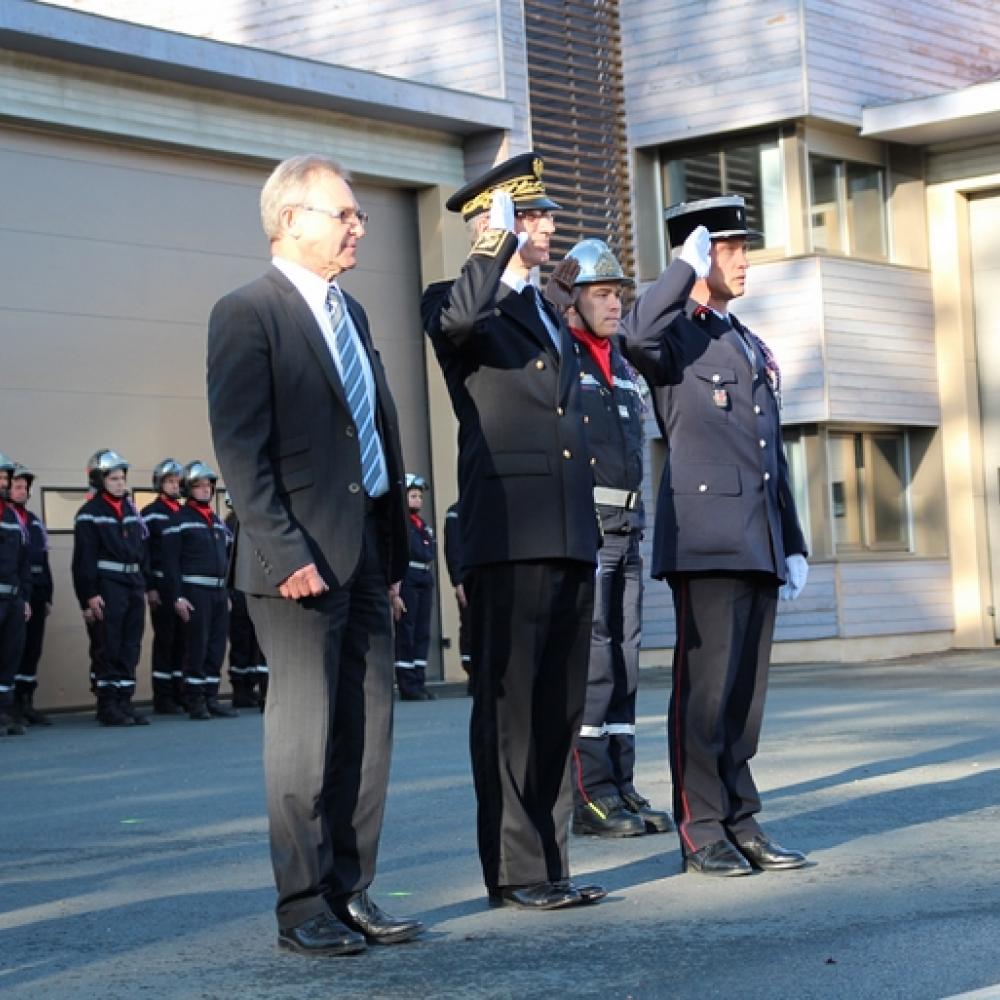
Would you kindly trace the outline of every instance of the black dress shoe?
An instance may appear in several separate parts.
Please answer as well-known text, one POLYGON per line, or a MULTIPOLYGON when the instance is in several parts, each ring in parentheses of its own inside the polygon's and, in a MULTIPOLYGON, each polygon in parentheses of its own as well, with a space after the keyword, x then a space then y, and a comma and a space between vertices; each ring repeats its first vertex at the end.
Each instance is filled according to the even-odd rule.
POLYGON ((645 826, 642 820, 627 808, 623 800, 616 795, 591 800, 574 808, 571 831, 577 835, 588 835, 608 838, 625 837, 642 835, 645 831, 645 826))
POLYGON ((370 899, 368 892, 364 891, 349 900, 332 904, 336 916, 349 928, 361 933, 369 944, 394 944, 406 942, 416 937, 423 932, 424 926, 419 920, 394 918, 386 913, 370 899))
POLYGON ((577 892, 580 897, 580 903, 585 905, 594 904, 605 898, 608 893, 604 887, 594 884, 578 885, 568 879, 555 881, 553 884, 560 887, 566 887, 577 892))
POLYGON ((579 891, 570 884, 568 880, 562 880, 558 882, 544 882, 522 886, 507 886, 497 887, 489 890, 489 901, 491 906, 499 906, 510 905, 529 910, 553 910, 581 904, 585 902, 579 891))
POLYGON ((622 800, 628 810, 643 821, 646 833, 664 833, 674 831, 675 826, 668 812, 652 808, 651 803, 636 791, 626 791, 621 793, 622 800))
POLYGON ((363 935, 343 925, 339 920, 326 914, 320 914, 295 927, 279 930, 278 943, 281 948, 306 955, 323 956, 333 956, 357 953, 365 950, 366 943, 363 935))
POLYGON ((753 867, 762 870, 776 870, 801 868, 807 864, 807 857, 801 852, 784 848, 779 845, 763 834, 758 834, 750 840, 736 844, 737 849, 750 863, 753 867))
POLYGON ((748 875, 752 873, 752 868, 739 851, 727 840, 719 840, 705 846, 694 852, 686 853, 684 859, 684 871, 687 872, 713 876, 731 876, 748 875))

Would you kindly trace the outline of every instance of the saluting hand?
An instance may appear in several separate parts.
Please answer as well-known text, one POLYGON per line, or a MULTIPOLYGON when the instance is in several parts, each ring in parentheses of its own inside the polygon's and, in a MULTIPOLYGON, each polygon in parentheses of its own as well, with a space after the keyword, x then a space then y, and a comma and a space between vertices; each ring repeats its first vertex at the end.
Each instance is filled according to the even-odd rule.
POLYGON ((700 225, 685 239, 679 258, 691 266, 699 279, 708 277, 711 267, 711 241, 709 231, 705 226, 700 225))
POLYGON ((551 275, 544 286, 543 294, 547 301, 555 307, 561 313, 565 313, 568 308, 573 305, 576 297, 574 284, 580 272, 580 264, 575 258, 567 256, 555 266, 551 275))
POLYGON ((314 563, 310 563, 294 572, 279 585, 279 592, 284 599, 295 600, 317 596, 329 590, 329 586, 323 579, 314 563))

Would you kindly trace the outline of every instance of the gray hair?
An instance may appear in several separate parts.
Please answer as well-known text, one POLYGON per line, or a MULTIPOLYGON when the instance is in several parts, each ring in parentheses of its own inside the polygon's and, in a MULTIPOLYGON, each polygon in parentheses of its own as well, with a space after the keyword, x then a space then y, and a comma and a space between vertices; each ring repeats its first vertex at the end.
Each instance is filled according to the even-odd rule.
POLYGON ((280 213, 284 207, 301 203, 316 176, 323 174, 332 174, 346 181, 350 180, 349 173, 333 158, 323 154, 311 153, 293 157, 282 162, 275 168, 265 183, 261 193, 260 203, 261 219, 265 234, 272 240, 280 237, 280 213))

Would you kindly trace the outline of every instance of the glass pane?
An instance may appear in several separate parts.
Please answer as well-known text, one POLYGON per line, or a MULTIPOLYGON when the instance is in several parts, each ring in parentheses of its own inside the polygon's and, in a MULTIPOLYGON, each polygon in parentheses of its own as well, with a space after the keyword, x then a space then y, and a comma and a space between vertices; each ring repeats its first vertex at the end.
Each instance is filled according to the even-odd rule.
POLYGON ((783 442, 786 461, 788 467, 789 483, 801 527, 808 546, 811 551, 810 537, 809 514, 805 449, 805 442, 799 429, 792 428, 783 428, 783 442))
POLYGON ((777 140, 760 143, 725 149, 723 158, 724 170, 724 187, 721 193, 742 195, 745 200, 749 227, 764 233, 763 247, 782 247, 785 243, 785 218, 780 156, 777 140))
POLYGON ((667 162, 667 171, 671 203, 696 200, 717 196, 721 193, 722 179, 720 156, 718 152, 710 152, 697 155, 688 156, 667 162))
POLYGON ((847 209, 848 223, 851 236, 851 253, 870 257, 885 258, 887 254, 885 227, 883 172, 881 168, 865 164, 847 163, 847 209))
POLYGON ((871 434, 871 441, 869 474, 872 532, 872 543, 878 545, 905 546, 907 541, 904 445, 902 434, 871 434))
POLYGON ((833 527, 835 551, 861 548, 861 524, 859 494, 859 476, 861 435, 839 434, 828 437, 828 447, 831 487, 831 516, 833 527))
POLYGON ((843 252, 844 248, 841 236, 841 220, 838 202, 838 186, 839 164, 835 161, 822 157, 810 156, 811 191, 810 222, 813 249, 843 252))

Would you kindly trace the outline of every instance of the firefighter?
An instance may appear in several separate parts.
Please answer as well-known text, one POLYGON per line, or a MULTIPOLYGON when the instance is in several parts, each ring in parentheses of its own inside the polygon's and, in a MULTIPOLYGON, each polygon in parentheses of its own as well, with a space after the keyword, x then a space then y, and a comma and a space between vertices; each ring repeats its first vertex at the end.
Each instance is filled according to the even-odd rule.
POLYGON ((14 700, 14 716, 16 721, 33 725, 48 726, 52 724, 50 719, 34 707, 33 700, 37 685, 37 669, 42 651, 46 620, 52 609, 53 597, 53 580, 49 564, 47 531, 41 519, 26 507, 35 477, 33 471, 18 463, 13 471, 9 494, 10 505, 20 522, 27 539, 27 550, 32 582, 30 604, 31 614, 26 626, 23 651, 15 679, 14 700))
POLYGON ((111 449, 97 450, 87 462, 87 478, 93 494, 81 507, 75 518, 72 572, 74 588, 90 636, 93 684, 97 700, 97 720, 101 725, 119 727, 150 724, 147 717, 139 713, 132 704, 135 688, 135 671, 140 656, 144 622, 144 594, 147 557, 145 525, 127 493, 128 461, 111 449))
MULTIPOLYGON (((232 703, 234 708, 257 708, 264 712, 268 682, 268 668, 264 654, 258 642, 255 629, 249 614, 246 593, 230 586, 229 653, 229 676, 233 692, 232 703)), ((238 530, 238 521, 231 500, 228 496, 225 503, 230 509, 225 522, 234 539, 238 530)))
POLYGON ((162 536, 162 549, 164 572, 163 600, 171 605, 182 623, 185 634, 184 700, 190 719, 207 720, 213 717, 236 717, 238 712, 222 705, 218 700, 220 672, 225 656, 229 623, 227 576, 229 551, 232 537, 229 530, 214 511, 211 503, 218 477, 212 469, 198 459, 184 466, 181 479, 181 492, 186 501, 162 536))
POLYGON ((25 735, 24 726, 12 716, 14 690, 14 678, 19 665, 23 646, 26 619, 31 615, 30 602, 31 578, 25 534, 20 522, 8 501, 8 492, 16 463, 0 452, 0 736, 25 735))
POLYGON ((164 577, 162 550, 162 536, 180 510, 180 486, 183 467, 174 458, 165 458, 154 467, 151 484, 157 493, 156 499, 142 509, 141 515, 148 531, 149 571, 146 582, 147 596, 153 633, 152 655, 153 712, 166 715, 183 715, 184 657, 184 629, 170 603, 164 601, 161 593, 164 577))
POLYGON ((430 629, 434 580, 432 571, 436 553, 436 545, 433 530, 421 517, 424 495, 429 486, 422 476, 407 473, 406 478, 406 493, 409 516, 409 561, 401 583, 400 595, 403 607, 396 626, 395 651, 395 674, 401 700, 408 701, 435 700, 435 696, 426 687, 426 669, 430 638, 430 629))
POLYGON ((604 241, 587 238, 573 246, 554 278, 557 285, 565 267, 574 273, 570 302, 565 312, 580 365, 581 395, 594 476, 594 499, 602 530, 603 544, 599 553, 585 710, 572 759, 574 798, 573 833, 607 837, 617 837, 666 832, 674 828, 668 813, 653 808, 634 786, 636 711, 643 591, 640 543, 645 522, 641 491, 643 474, 644 404, 637 377, 623 357, 619 334, 623 289, 633 284, 604 241))

